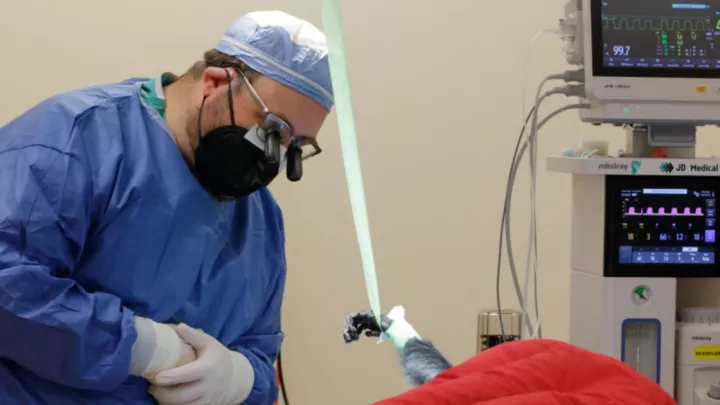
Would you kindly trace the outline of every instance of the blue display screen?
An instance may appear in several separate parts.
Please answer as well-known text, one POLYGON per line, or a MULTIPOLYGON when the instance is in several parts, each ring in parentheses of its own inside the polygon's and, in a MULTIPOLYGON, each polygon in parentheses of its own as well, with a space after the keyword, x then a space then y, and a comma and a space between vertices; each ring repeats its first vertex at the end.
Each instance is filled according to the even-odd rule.
POLYGON ((628 188, 621 190, 621 212, 619 228, 621 231, 617 243, 619 264, 657 265, 670 264, 715 264, 717 239, 716 230, 716 196, 713 190, 696 190, 680 188, 628 188))

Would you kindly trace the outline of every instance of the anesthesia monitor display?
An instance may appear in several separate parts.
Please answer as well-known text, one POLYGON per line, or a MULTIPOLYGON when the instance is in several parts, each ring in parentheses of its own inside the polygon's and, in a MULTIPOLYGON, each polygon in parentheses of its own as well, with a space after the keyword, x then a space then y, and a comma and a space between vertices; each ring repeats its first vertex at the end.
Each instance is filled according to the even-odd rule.
POLYGON ((621 231, 617 239, 618 259, 620 265, 652 265, 675 264, 691 265, 716 264, 716 194, 714 189, 692 188, 642 187, 625 187, 620 190, 619 202, 620 214, 618 218, 621 231))
POLYGON ((720 71, 720 0, 691 1, 653 0, 592 0, 594 65, 594 74, 598 76, 636 76, 717 78, 720 71))

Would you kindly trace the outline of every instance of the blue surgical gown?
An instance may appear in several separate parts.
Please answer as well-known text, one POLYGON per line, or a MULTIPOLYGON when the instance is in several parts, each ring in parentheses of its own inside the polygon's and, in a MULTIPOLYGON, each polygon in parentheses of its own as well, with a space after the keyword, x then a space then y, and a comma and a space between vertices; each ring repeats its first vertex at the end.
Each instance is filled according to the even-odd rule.
POLYGON ((131 348, 136 338, 133 314, 168 323, 184 322, 213 336, 229 348, 245 355, 255 368, 255 385, 245 405, 270 405, 278 398, 274 362, 283 338, 279 322, 286 272, 283 223, 280 209, 267 189, 235 202, 222 204, 214 201, 199 184, 185 162, 162 119, 143 104, 138 94, 139 78, 124 82, 74 91, 48 99, 0 129, 0 402, 4 405, 57 405, 154 404, 146 380, 128 376, 131 348))

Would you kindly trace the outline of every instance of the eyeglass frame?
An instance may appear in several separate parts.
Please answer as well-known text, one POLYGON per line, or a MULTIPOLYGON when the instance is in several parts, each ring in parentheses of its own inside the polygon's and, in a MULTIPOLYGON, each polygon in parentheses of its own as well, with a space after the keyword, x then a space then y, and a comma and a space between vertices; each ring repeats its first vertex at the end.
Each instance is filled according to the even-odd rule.
MULTIPOLYGON (((293 144, 300 148, 306 144, 311 145, 315 151, 308 155, 302 157, 303 161, 318 155, 323 151, 314 139, 307 137, 303 137, 299 138, 294 135, 293 127, 283 119, 272 113, 262 100, 243 71, 235 65, 234 68, 242 78, 246 85, 251 97, 261 110, 264 117, 263 128, 271 128, 279 133, 283 143, 289 140, 292 148, 293 144)), ((265 143, 265 138, 261 140, 265 143)))

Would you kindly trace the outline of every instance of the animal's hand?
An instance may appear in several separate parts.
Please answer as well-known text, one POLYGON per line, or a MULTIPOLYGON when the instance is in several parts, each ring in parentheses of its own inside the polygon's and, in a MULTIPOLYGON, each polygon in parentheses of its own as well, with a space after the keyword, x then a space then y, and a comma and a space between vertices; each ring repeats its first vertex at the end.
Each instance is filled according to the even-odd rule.
POLYGON ((367 337, 378 337, 392 325, 393 321, 383 315, 381 317, 381 321, 382 325, 378 325, 374 313, 370 310, 353 313, 346 318, 344 328, 343 335, 346 343, 357 341, 364 332, 367 337))

